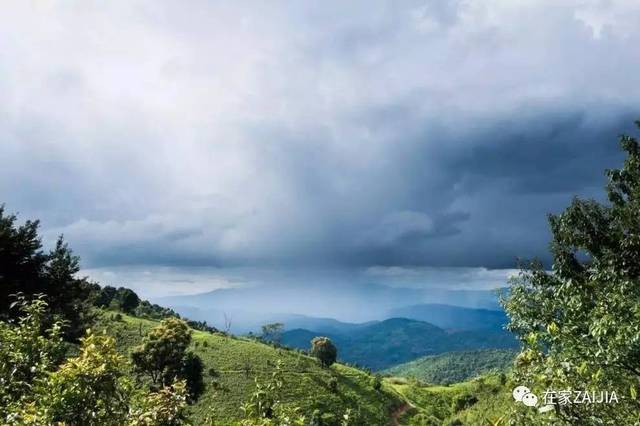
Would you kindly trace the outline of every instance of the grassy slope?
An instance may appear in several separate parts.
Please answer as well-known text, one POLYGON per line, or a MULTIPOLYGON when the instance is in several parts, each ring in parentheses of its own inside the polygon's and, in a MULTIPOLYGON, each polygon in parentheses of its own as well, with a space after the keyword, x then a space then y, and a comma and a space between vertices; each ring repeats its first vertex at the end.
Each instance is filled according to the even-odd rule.
POLYGON ((516 354, 514 350, 494 349, 473 351, 451 352, 438 355, 428 356, 389 368, 382 373, 393 376, 412 377, 423 382, 437 384, 448 384, 463 381, 486 373, 492 370, 502 371, 506 372, 511 365, 516 354))
POLYGON ((398 378, 389 378, 384 381, 393 388, 405 398, 415 408, 402 417, 401 424, 405 425, 440 424, 447 424, 459 419, 463 425, 490 425, 495 423, 502 417, 502 421, 496 424, 506 424, 506 417, 513 405, 510 387, 501 383, 499 374, 490 374, 477 379, 448 386, 433 386, 398 378), (455 399, 463 395, 472 395, 477 398, 477 402, 468 408, 455 412, 453 407, 455 399), (430 419, 435 423, 428 423, 426 419, 430 419))
MULTIPOLYGON (((194 331, 191 349, 201 357, 205 365, 205 381, 207 385, 205 392, 191 409, 193 422, 200 425, 207 414, 213 414, 220 424, 228 424, 241 417, 240 405, 247 399, 255 388, 254 377, 265 378, 273 371, 277 361, 282 360, 285 380, 285 389, 282 400, 302 409, 302 413, 311 413, 315 408, 340 415, 348 408, 359 414, 361 424, 376 425, 389 424, 393 410, 402 404, 402 400, 389 385, 385 385, 382 392, 375 391, 370 384, 371 376, 360 370, 337 364, 328 369, 322 368, 314 359, 294 351, 279 349, 254 341, 242 338, 233 338, 217 334, 194 331), (328 387, 330 377, 338 379, 338 393, 332 393, 328 387), (212 367, 217 375, 211 378, 207 372, 212 367)), ((139 344, 144 334, 158 322, 123 315, 122 321, 112 321, 106 313, 95 326, 99 330, 105 330, 117 339, 119 350, 127 355, 135 345, 139 344)))

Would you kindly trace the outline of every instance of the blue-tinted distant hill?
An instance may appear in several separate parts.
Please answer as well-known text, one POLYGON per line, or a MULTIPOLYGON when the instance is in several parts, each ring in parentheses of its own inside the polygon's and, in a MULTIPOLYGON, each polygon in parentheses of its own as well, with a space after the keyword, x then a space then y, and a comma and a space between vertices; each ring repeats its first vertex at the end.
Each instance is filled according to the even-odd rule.
POLYGON ((314 330, 296 329, 283 332, 282 343, 287 346, 307 350, 313 337, 323 335, 331 338, 337 345, 340 359, 346 362, 354 363, 375 370, 379 370, 410 361, 423 356, 463 350, 516 348, 518 344, 511 334, 503 330, 483 329, 455 332, 449 332, 426 322, 402 318, 394 318, 383 321, 376 322, 348 332, 332 334, 319 332, 314 330))
POLYGON ((310 328, 304 324, 293 324, 302 318, 332 318, 344 323, 361 323, 398 316, 392 313, 397 309, 418 304, 441 304, 473 309, 500 310, 495 290, 455 290, 436 288, 404 288, 392 287, 380 284, 356 284, 329 283, 325 285, 270 285, 251 287, 220 289, 202 294, 166 297, 154 299, 153 302, 169 307, 194 319, 203 320, 219 328, 223 328, 224 313, 233 318, 232 332, 239 333, 254 331, 263 323, 277 321, 289 323, 290 328, 310 328), (281 318, 295 314, 299 318, 281 318))
POLYGON ((436 325, 440 328, 458 330, 491 329, 501 329, 507 324, 507 316, 503 311, 499 310, 477 309, 440 304, 421 304, 395 308, 389 311, 389 317, 400 317, 423 321, 436 325))

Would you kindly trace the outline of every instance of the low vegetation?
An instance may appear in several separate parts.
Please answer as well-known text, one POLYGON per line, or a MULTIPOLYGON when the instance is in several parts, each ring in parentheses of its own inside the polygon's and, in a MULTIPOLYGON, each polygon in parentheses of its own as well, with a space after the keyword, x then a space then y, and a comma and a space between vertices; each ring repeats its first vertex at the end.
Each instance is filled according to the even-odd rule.
POLYGON ((488 350, 453 352, 423 357, 407 363, 398 365, 384 371, 384 374, 392 376, 411 377, 425 383, 440 384, 450 384, 467 380, 491 372, 508 372, 511 368, 517 352, 513 350, 486 349, 488 350))

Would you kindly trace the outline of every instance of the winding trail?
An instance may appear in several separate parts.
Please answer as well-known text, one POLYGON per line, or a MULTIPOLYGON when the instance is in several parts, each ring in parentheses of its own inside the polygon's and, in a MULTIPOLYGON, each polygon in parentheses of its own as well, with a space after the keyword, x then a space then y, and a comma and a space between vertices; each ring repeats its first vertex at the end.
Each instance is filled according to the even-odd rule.
POLYGON ((398 426, 400 425, 399 420, 403 414, 407 411, 413 407, 408 403, 404 403, 396 409, 392 414, 392 425, 394 426, 398 426))

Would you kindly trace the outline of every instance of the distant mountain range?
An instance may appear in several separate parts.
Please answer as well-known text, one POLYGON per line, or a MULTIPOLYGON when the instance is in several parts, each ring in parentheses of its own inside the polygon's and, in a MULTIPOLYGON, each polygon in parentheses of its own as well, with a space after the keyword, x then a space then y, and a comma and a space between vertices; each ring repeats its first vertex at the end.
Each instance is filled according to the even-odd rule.
POLYGON ((515 348, 519 345, 509 332, 487 328, 465 331, 449 332, 426 322, 402 318, 394 318, 365 325, 359 328, 339 333, 326 333, 315 330, 297 329, 285 331, 280 338, 283 345, 303 349, 309 349, 311 339, 319 335, 324 335, 331 338, 337 346, 341 360, 376 370, 380 370, 424 356, 462 350, 498 348, 515 348))
POLYGON ((303 318, 315 318, 314 322, 326 320, 323 329, 330 326, 331 319, 340 320, 334 326, 343 329, 345 323, 360 323, 396 317, 404 317, 428 321, 442 328, 467 329, 470 324, 483 323, 496 325, 502 321, 499 315, 489 312, 500 310, 496 292, 488 290, 455 290, 432 288, 424 289, 392 287, 379 284, 328 285, 309 286, 277 285, 221 289, 202 294, 156 298, 153 302, 173 308, 181 314, 197 320, 204 320, 219 328, 224 328, 224 317, 231 318, 231 331, 235 333, 245 333, 249 331, 257 331, 262 323, 278 321, 284 322, 290 327, 311 328, 303 323, 303 318), (466 310, 469 319, 463 327, 459 327, 453 319, 459 318, 461 312, 442 307, 442 305, 479 310, 473 314, 466 310))
POLYGON ((423 321, 431 323, 441 328, 457 330, 492 329, 501 329, 506 325, 508 320, 506 315, 502 310, 474 309, 441 304, 421 304, 396 308, 389 311, 389 317, 401 317, 423 321))
POLYGON ((376 370, 380 370, 425 356, 455 351, 496 348, 515 348, 518 342, 502 328, 508 319, 500 309, 496 293, 492 291, 398 288, 375 284, 355 284, 299 287, 289 285, 223 289, 196 295, 161 298, 153 301, 164 306, 168 306, 190 319, 204 321, 216 327, 236 334, 259 333, 262 325, 277 322, 285 324, 281 343, 294 348, 308 349, 312 338, 321 335, 330 337, 338 346, 340 359, 376 370))

